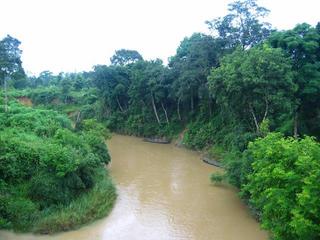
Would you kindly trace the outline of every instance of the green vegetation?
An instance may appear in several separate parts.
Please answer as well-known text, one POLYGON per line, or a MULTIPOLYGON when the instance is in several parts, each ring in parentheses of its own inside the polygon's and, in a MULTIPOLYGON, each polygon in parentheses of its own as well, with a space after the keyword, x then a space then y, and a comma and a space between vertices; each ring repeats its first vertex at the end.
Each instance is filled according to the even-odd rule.
POLYGON ((37 230, 43 232, 52 232, 71 229, 105 214, 110 210, 115 199, 115 189, 109 177, 104 172, 104 165, 109 163, 110 159, 104 140, 106 130, 94 120, 85 120, 77 131, 71 127, 71 121, 65 116, 51 110, 42 110, 25 107, 13 102, 8 106, 8 112, 4 112, 2 107, 0 113, 0 178, 1 187, 0 198, 1 228, 11 228, 21 231, 37 230))
POLYGON ((274 239, 319 239, 320 235, 320 218, 319 214, 320 210, 320 201, 319 197, 320 191, 319 185, 320 169, 320 144, 316 142, 313 138, 307 137, 298 140, 291 137, 285 139, 281 134, 275 133, 271 133, 267 137, 258 139, 254 142, 249 144, 248 149, 244 152, 242 163, 247 162, 251 162, 244 168, 241 189, 241 194, 249 198, 250 205, 261 213, 261 221, 263 227, 272 231, 274 239))
POLYGON ((99 169, 95 176, 95 186, 90 190, 84 193, 76 199, 66 206, 62 205, 55 206, 43 212, 38 221, 33 228, 35 232, 44 233, 51 233, 70 230, 92 221, 106 216, 112 208, 116 199, 115 188, 109 176, 106 176, 107 172, 103 169, 99 169))
POLYGON ((90 113, 92 108, 89 104, 95 101, 94 92, 88 91, 85 96, 81 93, 70 93, 72 79, 74 90, 85 88, 86 84, 81 76, 70 74, 61 75, 55 78, 49 71, 43 72, 37 79, 31 78, 27 79, 21 66, 19 41, 7 35, 0 43, 0 79, 4 86, 4 92, 0 96, 0 228, 48 233, 72 229, 105 215, 111 210, 116 197, 115 188, 104 167, 111 160, 104 140, 110 135, 105 127, 87 114, 83 117, 78 114, 74 125, 66 115, 62 115, 53 110, 46 110, 49 108, 68 113, 76 110, 80 113, 77 107, 81 104, 82 112, 90 113), (29 97, 37 109, 23 106, 9 99, 21 97, 29 97), (44 87, 40 89, 25 89, 21 91, 12 90, 28 86, 40 85, 44 87))
POLYGON ((105 127, 115 132, 140 136, 152 136, 172 138, 182 137, 185 147, 208 151, 209 156, 216 158, 224 164, 225 174, 213 174, 210 179, 215 182, 227 181, 240 189, 241 196, 274 239, 299 239, 314 240, 320 238, 320 222, 319 199, 320 187, 318 183, 320 166, 319 148, 320 128, 320 22, 315 27, 302 22, 291 30, 277 31, 262 20, 270 11, 257 5, 256 0, 241 0, 229 4, 229 12, 226 16, 206 22, 213 35, 196 33, 182 40, 175 54, 166 66, 158 59, 146 61, 136 50, 117 50, 110 60, 111 65, 96 65, 91 72, 54 74, 46 70, 37 77, 25 76, 20 59, 19 41, 9 36, 0 42, 0 79, 4 86, 4 94, 0 116, 0 194, 0 227, 24 230, 33 229, 40 232, 66 230, 102 215, 109 210, 115 197, 109 177, 101 177, 101 169, 110 159, 102 138, 109 135, 105 127), (37 109, 23 107, 15 103, 8 104, 8 99, 28 97, 37 109), (104 204, 99 201, 103 194, 111 201, 104 204), (66 117, 54 111, 64 112, 73 120, 74 126, 66 117), (74 216, 77 208, 81 214, 74 216), (29 225, 36 221, 36 226, 29 225), (93 209, 88 206, 99 206, 93 209))

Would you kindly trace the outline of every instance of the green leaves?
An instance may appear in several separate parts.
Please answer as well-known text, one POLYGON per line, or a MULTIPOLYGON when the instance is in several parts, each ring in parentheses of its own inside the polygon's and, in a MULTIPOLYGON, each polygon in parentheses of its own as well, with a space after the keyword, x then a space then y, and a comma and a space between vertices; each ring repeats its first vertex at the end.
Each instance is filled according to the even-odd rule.
POLYGON ((219 39, 223 42, 224 47, 227 49, 232 49, 239 46, 243 49, 249 48, 260 43, 269 36, 271 30, 270 23, 262 22, 262 18, 268 16, 269 10, 263 7, 258 6, 255 0, 239 0, 228 4, 228 8, 229 12, 226 16, 214 19, 214 20, 206 22, 210 30, 214 30, 217 34, 219 39))
POLYGON ((242 194, 249 196, 250 204, 261 212, 261 216, 262 226, 272 232, 275 239, 318 239, 320 235, 320 229, 319 225, 320 219, 320 187, 319 183, 320 171, 320 144, 313 139, 309 137, 299 140, 291 138, 284 138, 281 134, 275 133, 271 133, 264 138, 260 138, 249 144, 248 150, 245 151, 244 162, 251 158, 252 164, 252 171, 246 176, 247 182, 241 189, 242 194))
POLYGON ((291 81, 293 77, 289 60, 285 58, 283 54, 280 50, 265 46, 250 49, 246 51, 238 50, 222 59, 220 67, 212 70, 208 78, 210 90, 218 104, 223 105, 233 113, 239 121, 252 123, 247 128, 256 128, 256 132, 260 132, 260 125, 268 117, 271 129, 274 125, 280 125, 281 115, 278 113, 284 113, 290 116, 292 112, 293 100, 293 96, 296 90, 296 85, 291 81))
POLYGON ((119 49, 121 50, 117 50, 114 55, 110 58, 111 63, 114 65, 118 65, 123 66, 129 64, 131 64, 138 61, 143 60, 142 56, 135 50, 119 49))
MULTIPOLYGON (((1 40, 0 41, 0 83, 2 84, 3 79, 7 76, 12 76, 14 80, 18 80, 18 81, 25 78, 25 74, 23 69, 22 67, 21 56, 21 52, 23 52, 19 49, 20 41, 14 38, 9 35, 6 36, 6 37, 1 40)), ((20 87, 24 85, 26 83, 24 82, 20 87)))
POLYGON ((319 124, 316 124, 318 117, 320 98, 320 57, 319 53, 320 49, 320 32, 315 28, 310 26, 309 24, 303 23, 304 24, 299 24, 291 30, 273 33, 268 40, 269 44, 273 47, 283 49, 286 55, 291 59, 294 76, 293 81, 297 86, 297 90, 295 94, 295 110, 298 117, 296 121, 297 129, 301 135, 306 134, 319 136, 320 132, 319 124))
POLYGON ((82 125, 82 129, 77 132, 71 128, 70 120, 65 116, 61 115, 54 111, 29 108, 15 104, 11 104, 9 112, 5 115, 0 113, 0 120, 2 127, 0 131, 0 228, 9 227, 22 230, 27 230, 32 226, 40 211, 58 205, 66 205, 83 193, 95 186, 94 176, 99 169, 104 169, 104 164, 107 164, 110 160, 104 137, 108 137, 109 133, 103 125, 94 120, 85 120, 82 125))

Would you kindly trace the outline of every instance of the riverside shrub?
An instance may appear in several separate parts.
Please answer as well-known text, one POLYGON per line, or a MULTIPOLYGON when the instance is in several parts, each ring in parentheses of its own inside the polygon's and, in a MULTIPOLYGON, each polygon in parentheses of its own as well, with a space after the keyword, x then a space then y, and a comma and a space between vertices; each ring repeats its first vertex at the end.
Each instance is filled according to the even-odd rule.
MULTIPOLYGON (((89 197, 88 192, 102 179, 95 176, 111 160, 104 142, 107 130, 100 124, 92 120, 84 129, 74 130, 70 121, 67 117, 51 110, 42 110, 25 107, 13 102, 9 107, 9 111, 5 113, 1 107, 0 114, 0 228, 11 228, 22 231, 32 230, 32 223, 39 222, 39 217, 50 208, 51 214, 55 208, 61 209, 85 194, 89 197)), ((114 187, 109 191, 114 193, 114 187)))
POLYGON ((306 137, 301 139, 287 138, 278 133, 271 133, 264 138, 260 138, 249 144, 248 149, 244 152, 245 160, 250 161, 252 169, 248 173, 246 179, 246 184, 243 185, 241 191, 243 195, 249 196, 249 203, 261 213, 262 226, 272 232, 274 239, 285 239, 296 240, 300 239, 313 240, 320 239, 320 187, 319 183, 320 175, 320 144, 310 137, 306 137))

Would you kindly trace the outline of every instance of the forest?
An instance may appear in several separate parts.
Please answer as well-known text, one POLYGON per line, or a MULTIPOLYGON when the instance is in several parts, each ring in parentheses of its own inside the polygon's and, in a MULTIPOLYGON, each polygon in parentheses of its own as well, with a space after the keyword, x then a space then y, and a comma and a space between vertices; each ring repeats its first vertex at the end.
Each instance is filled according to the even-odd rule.
MULTIPOLYGON (((57 218, 67 220, 72 208, 81 201, 95 201, 89 199, 92 193, 108 196, 110 202, 95 214, 101 216, 109 211, 116 196, 115 189, 109 176, 102 171, 110 158, 103 139, 110 137, 109 131, 129 135, 175 139, 182 135, 182 142, 185 147, 208 152, 212 157, 221 161, 225 170, 224 174, 213 174, 210 179, 214 182, 228 182, 240 190, 240 196, 260 222, 262 227, 270 232, 272 239, 300 239, 313 240, 320 238, 320 82, 320 21, 315 27, 305 23, 297 24, 293 29, 280 31, 264 21, 270 10, 257 5, 256 0, 241 0, 229 4, 227 15, 205 22, 212 34, 196 33, 184 38, 166 66, 160 59, 145 60, 137 50, 119 49, 110 59, 110 64, 94 66, 91 72, 53 74, 47 70, 36 76, 27 76, 21 64, 20 41, 8 35, 0 41, 0 80, 2 85, 0 119, 0 228, 11 228, 22 231, 30 230, 40 232, 65 230, 62 226, 70 226, 57 218), (30 108, 20 104, 24 98, 29 99, 34 107, 30 108), (35 219, 36 224, 32 226, 30 219, 35 219)), ((85 223, 86 219, 80 219, 75 225, 85 223)), ((82 213, 83 218, 93 218, 82 213)))

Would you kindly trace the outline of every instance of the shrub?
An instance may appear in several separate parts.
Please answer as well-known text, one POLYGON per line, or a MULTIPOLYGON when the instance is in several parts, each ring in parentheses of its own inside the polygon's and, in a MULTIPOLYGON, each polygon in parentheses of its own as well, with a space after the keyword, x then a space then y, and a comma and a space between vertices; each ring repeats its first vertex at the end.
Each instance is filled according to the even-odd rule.
POLYGON ((243 195, 250 197, 249 201, 252 206, 261 212, 261 216, 262 226, 272 232, 274 239, 304 239, 313 240, 320 238, 320 187, 319 183, 320 175, 320 144, 310 137, 306 137, 300 140, 289 137, 285 138, 280 133, 271 133, 264 138, 260 138, 249 144, 248 150, 245 152, 243 160, 251 164, 251 171, 247 171, 245 178, 247 182, 243 186, 241 191, 243 195))
POLYGON ((224 181, 226 177, 226 175, 221 173, 213 173, 210 175, 210 179, 212 183, 220 183, 224 181))
MULTIPOLYGON (((109 132, 99 123, 94 120, 83 121, 83 129, 77 131, 72 129, 70 120, 65 116, 51 110, 43 110, 24 107, 16 103, 11 103, 8 113, 0 112, 0 217, 0 228, 11 228, 22 231, 30 230, 43 214, 50 209, 51 215, 55 216, 55 209, 61 211, 89 191, 95 188, 99 181, 111 181, 97 176, 99 170, 105 171, 104 164, 108 163, 110 159, 104 137, 109 136, 109 132)), ((114 201, 114 196, 109 197, 107 205, 114 201)), ((83 224, 86 220, 83 218, 79 224, 83 224)), ((92 214, 89 221, 96 216, 92 214)), ((107 199, 99 199, 101 203, 107 199)), ((96 217, 102 216, 97 213, 96 217)))
POLYGON ((116 197, 116 190, 105 169, 100 169, 95 172, 94 177, 95 186, 92 189, 75 199, 66 206, 60 205, 49 208, 45 211, 43 211, 33 227, 33 231, 41 233, 51 233, 70 230, 78 227, 84 224, 100 218, 104 216, 110 212, 114 204, 116 197))

